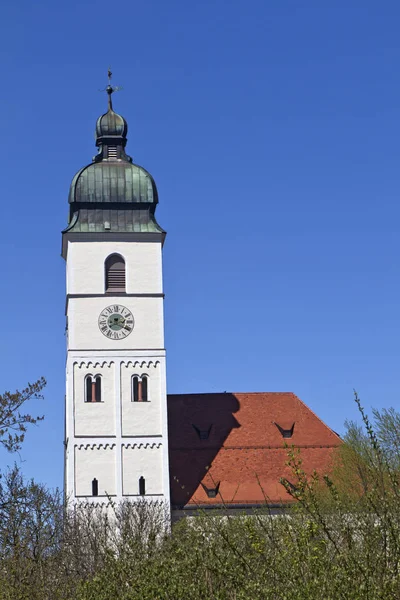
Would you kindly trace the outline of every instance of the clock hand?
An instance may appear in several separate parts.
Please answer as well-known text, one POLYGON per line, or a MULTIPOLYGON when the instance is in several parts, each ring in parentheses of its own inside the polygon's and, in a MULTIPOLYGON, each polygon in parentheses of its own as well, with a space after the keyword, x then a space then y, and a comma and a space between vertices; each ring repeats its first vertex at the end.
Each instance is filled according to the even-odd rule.
POLYGON ((115 321, 110 321, 108 324, 109 327, 117 326, 122 327, 125 325, 125 320, 121 321, 117 321, 113 320, 115 321))

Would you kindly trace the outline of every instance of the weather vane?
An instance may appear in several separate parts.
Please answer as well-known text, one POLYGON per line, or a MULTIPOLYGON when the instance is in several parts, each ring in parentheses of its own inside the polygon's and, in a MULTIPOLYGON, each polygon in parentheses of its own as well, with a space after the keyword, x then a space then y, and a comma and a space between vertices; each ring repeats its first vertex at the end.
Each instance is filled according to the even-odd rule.
POLYGON ((106 91, 108 95, 108 101, 109 109, 112 109, 112 104, 111 95, 115 92, 119 91, 123 89, 121 86, 113 86, 111 85, 112 75, 111 67, 109 67, 107 73, 108 80, 108 84, 107 87, 98 91, 106 91))

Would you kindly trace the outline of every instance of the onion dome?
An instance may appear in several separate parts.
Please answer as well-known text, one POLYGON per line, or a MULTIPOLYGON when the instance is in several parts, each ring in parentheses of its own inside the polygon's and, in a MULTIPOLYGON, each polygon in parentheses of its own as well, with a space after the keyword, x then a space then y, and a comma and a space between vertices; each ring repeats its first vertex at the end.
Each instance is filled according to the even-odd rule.
POLYGON ((157 188, 153 178, 144 168, 127 161, 107 159, 103 161, 95 162, 81 169, 75 176, 70 187, 69 204, 86 204, 90 203, 97 204, 141 204, 152 205, 153 213, 158 200, 157 188))
POLYGON ((96 125, 96 145, 99 150, 92 163, 84 167, 75 175, 70 186, 69 199, 70 208, 69 225, 63 232, 117 232, 121 233, 134 232, 165 233, 155 220, 155 211, 158 200, 156 184, 151 174, 142 167, 133 163, 132 158, 125 153, 128 127, 126 120, 114 111, 112 105, 112 93, 118 89, 108 85, 106 89, 108 96, 108 111, 98 118, 96 125))

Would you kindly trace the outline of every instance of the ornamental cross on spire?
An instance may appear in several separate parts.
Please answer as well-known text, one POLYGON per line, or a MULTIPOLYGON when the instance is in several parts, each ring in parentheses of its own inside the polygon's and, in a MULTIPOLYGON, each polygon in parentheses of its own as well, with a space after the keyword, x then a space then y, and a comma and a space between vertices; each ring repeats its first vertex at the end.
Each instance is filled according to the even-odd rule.
POLYGON ((118 91, 122 89, 122 87, 118 86, 113 86, 111 85, 112 75, 111 67, 109 67, 107 73, 108 80, 108 84, 104 91, 106 91, 108 95, 108 106, 109 110, 112 110, 112 101, 111 97, 113 93, 118 91))

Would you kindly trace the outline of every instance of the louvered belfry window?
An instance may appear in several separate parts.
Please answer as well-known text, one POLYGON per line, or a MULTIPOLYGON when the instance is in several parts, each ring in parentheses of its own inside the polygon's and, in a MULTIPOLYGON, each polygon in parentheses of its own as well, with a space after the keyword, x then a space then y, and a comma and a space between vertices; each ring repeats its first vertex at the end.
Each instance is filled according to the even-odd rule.
POLYGON ((111 159, 117 159, 118 157, 117 150, 117 146, 108 146, 108 158, 111 159))
POLYGON ((105 266, 106 292, 126 292, 125 277, 125 260, 119 255, 115 254, 108 257, 106 261, 105 266))

